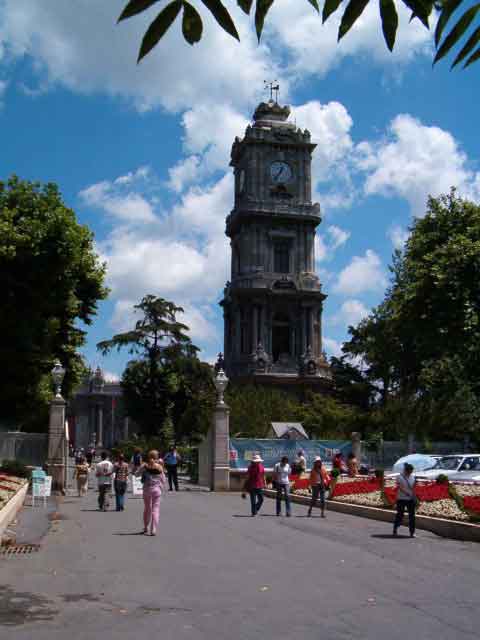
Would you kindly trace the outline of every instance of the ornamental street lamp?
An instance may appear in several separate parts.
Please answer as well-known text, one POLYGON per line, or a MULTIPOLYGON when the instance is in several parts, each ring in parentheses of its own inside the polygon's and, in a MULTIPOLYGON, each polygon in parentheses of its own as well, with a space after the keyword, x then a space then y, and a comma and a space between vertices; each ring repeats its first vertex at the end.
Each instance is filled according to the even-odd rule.
POLYGON ((54 366, 51 372, 53 381, 55 388, 55 398, 62 398, 61 392, 61 388, 64 377, 66 372, 64 367, 63 367, 58 359, 54 362, 54 366))
POLYGON ((224 369, 220 369, 215 377, 214 382, 217 393, 217 402, 220 406, 225 404, 224 399, 224 393, 229 381, 223 370, 224 369))

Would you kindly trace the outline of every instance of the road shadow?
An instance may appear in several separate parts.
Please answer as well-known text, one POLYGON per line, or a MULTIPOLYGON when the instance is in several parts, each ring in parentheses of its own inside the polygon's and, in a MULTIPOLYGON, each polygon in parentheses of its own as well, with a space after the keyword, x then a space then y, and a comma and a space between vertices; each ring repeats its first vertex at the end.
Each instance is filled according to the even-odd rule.
POLYGON ((232 517, 237 518, 250 518, 252 517, 251 514, 233 514, 232 517))
POLYGON ((371 536, 370 537, 378 539, 390 539, 394 540, 401 539, 410 539, 410 536, 408 535, 399 534, 395 535, 391 534, 371 534, 371 536))
POLYGON ((119 536, 145 536, 144 532, 142 531, 138 531, 134 532, 116 532, 112 533, 112 535, 119 536))

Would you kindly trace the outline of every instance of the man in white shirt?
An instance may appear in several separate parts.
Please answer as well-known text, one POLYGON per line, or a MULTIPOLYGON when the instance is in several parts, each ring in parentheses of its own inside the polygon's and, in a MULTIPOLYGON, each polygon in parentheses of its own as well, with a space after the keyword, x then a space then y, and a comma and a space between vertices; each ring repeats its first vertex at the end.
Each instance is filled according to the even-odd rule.
POLYGON ((413 471, 413 467, 410 463, 405 463, 403 472, 398 476, 397 481, 398 494, 396 506, 397 506, 397 511, 394 523, 393 535, 396 536, 399 527, 403 520, 405 509, 408 509, 410 537, 415 538, 415 509, 416 505, 415 484, 416 480, 413 471))
POLYGON ((291 517, 290 490, 290 485, 289 476, 291 472, 291 468, 288 462, 288 457, 282 457, 280 462, 276 463, 274 467, 274 481, 275 479, 277 493, 276 498, 276 512, 277 516, 281 516, 281 509, 282 493, 285 497, 286 513, 287 517, 291 517))
POLYGON ((113 471, 113 464, 108 459, 107 452, 102 452, 101 457, 101 462, 97 463, 96 468, 96 474, 98 485, 98 493, 99 491, 98 500, 99 510, 104 511, 108 510, 109 502, 108 495, 111 489, 111 483, 113 471))

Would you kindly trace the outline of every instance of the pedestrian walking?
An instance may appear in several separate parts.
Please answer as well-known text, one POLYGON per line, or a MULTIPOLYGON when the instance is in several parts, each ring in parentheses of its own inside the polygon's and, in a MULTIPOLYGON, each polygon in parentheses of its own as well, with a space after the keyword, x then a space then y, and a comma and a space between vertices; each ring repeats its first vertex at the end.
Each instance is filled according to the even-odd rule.
POLYGON ((124 454, 120 453, 114 466, 114 484, 116 503, 116 511, 124 511, 125 494, 127 489, 127 484, 129 472, 129 466, 125 460, 124 454))
POLYGON ((143 519, 144 525, 143 534, 147 534, 150 529, 150 536, 155 536, 157 532, 160 512, 160 504, 161 498, 166 486, 166 479, 163 462, 159 457, 159 453, 155 450, 151 450, 147 454, 146 462, 137 473, 141 473, 143 488, 144 510, 143 519))
POLYGON ((167 453, 164 457, 164 461, 166 468, 168 480, 169 488, 170 491, 173 491, 173 486, 177 492, 179 490, 178 475, 178 465, 181 459, 179 455, 175 446, 171 446, 167 453))
POLYGON ((410 463, 405 463, 403 472, 398 477, 396 482, 398 491, 396 506, 397 510, 394 523, 393 534, 396 537, 398 529, 402 523, 405 510, 406 508, 408 512, 409 526, 410 537, 415 538, 415 514, 416 502, 415 487, 416 479, 413 473, 414 468, 410 463))
POLYGON ((259 454, 255 454, 252 459, 247 471, 247 477, 244 486, 244 491, 248 492, 250 496, 251 508, 251 516, 255 516, 260 510, 264 500, 263 494, 265 486, 265 470, 262 464, 263 461, 259 454))
POLYGON ((96 466, 96 474, 98 485, 98 505, 100 511, 106 511, 109 506, 109 494, 111 490, 111 483, 113 471, 113 465, 110 461, 106 452, 102 452, 101 456, 101 460, 96 466))
POLYGON ((143 456, 140 448, 136 447, 134 450, 130 463, 131 466, 132 474, 137 474, 143 463, 143 456))
POLYGON ((308 511, 308 516, 312 516, 312 509, 316 504, 319 497, 320 499, 321 518, 325 518, 325 491, 330 483, 330 477, 322 462, 321 458, 318 455, 315 459, 310 475, 310 480, 312 495, 311 502, 308 511))
POLYGON ((297 456, 295 464, 295 471, 300 477, 306 472, 307 464, 305 455, 303 450, 300 449, 297 454, 297 456))
POLYGON ((287 456, 283 456, 280 462, 276 463, 274 467, 274 477, 276 489, 276 515, 281 516, 281 511, 282 495, 285 496, 286 517, 291 517, 290 484, 289 476, 291 472, 291 468, 289 464, 289 460, 287 456))
POLYGON ((341 474, 346 474, 348 470, 345 461, 341 452, 337 452, 334 457, 333 459, 332 466, 333 469, 337 469, 339 470, 341 474))
POLYGON ((86 461, 85 457, 81 456, 78 459, 74 469, 73 478, 77 480, 78 497, 86 496, 88 484, 88 479, 90 468, 86 461))
POLYGON ((356 457, 352 452, 348 455, 347 459, 347 463, 346 464, 349 478, 350 477, 356 477, 358 474, 358 462, 356 457))

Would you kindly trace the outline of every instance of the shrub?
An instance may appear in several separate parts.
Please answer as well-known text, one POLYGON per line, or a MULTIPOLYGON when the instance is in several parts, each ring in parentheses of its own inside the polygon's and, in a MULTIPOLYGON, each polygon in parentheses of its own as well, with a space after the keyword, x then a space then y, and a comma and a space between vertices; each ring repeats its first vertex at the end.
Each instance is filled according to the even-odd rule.
POLYGON ((374 473, 375 477, 375 478, 379 479, 383 479, 384 477, 384 470, 382 469, 375 469, 374 473))
POLYGON ((340 475, 341 473, 339 469, 337 468, 334 469, 333 468, 330 474, 332 479, 337 479, 340 475))
POLYGON ((21 461, 15 460, 4 460, 0 466, 0 473, 7 475, 10 475, 23 478, 29 478, 32 472, 21 461))
POLYGON ((436 483, 441 484, 448 484, 449 483, 448 476, 444 474, 439 474, 436 479, 436 483))

